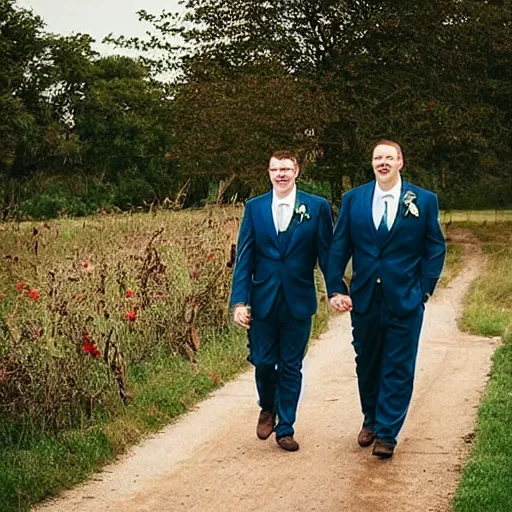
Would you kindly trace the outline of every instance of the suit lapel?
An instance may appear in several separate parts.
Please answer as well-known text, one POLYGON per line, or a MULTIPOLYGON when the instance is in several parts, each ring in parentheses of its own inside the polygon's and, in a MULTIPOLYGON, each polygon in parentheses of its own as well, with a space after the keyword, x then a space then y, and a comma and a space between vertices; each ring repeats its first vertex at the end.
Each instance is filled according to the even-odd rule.
POLYGON ((362 208, 363 214, 366 218, 367 225, 374 238, 375 242, 380 245, 376 228, 373 219, 373 199, 375 187, 375 180, 372 185, 371 183, 363 190, 362 201, 363 201, 362 208))
POLYGON ((299 206, 299 205, 304 204, 308 212, 310 211, 310 206, 307 201, 305 195, 301 191, 297 190, 296 199, 294 209, 290 223, 288 228, 286 232, 287 238, 287 242, 284 248, 283 254, 286 256, 289 251, 293 246, 297 233, 300 224, 299 220, 295 214, 295 212, 299 206))
POLYGON ((273 218, 272 209, 272 190, 268 193, 267 193, 262 204, 262 217, 267 231, 271 239, 276 247, 278 247, 278 242, 276 229, 273 218))

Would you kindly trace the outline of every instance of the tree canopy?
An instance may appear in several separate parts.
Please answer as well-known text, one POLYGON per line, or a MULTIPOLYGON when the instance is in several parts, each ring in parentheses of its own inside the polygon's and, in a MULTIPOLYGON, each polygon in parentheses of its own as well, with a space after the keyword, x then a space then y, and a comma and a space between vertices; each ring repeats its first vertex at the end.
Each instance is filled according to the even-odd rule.
POLYGON ((150 25, 147 39, 108 36, 110 44, 139 50, 140 58, 98 56, 91 48, 92 39, 86 35, 67 37, 45 33, 43 21, 30 11, 16 7, 14 0, 0 0, 0 56, 5 64, 0 73, 0 170, 18 184, 40 173, 49 176, 81 176, 78 182, 94 182, 120 207, 160 200, 177 192, 186 183, 201 183, 199 195, 207 194, 204 184, 232 180, 245 195, 261 191, 266 185, 264 169, 271 151, 286 148, 296 150, 307 165, 307 179, 330 183, 330 195, 336 202, 344 189, 370 179, 369 152, 372 142, 383 137, 399 140, 405 152, 407 177, 439 193, 443 207, 510 205, 512 129, 511 12, 508 2, 473 0, 374 0, 187 0, 184 14, 139 12, 140 20, 150 25))

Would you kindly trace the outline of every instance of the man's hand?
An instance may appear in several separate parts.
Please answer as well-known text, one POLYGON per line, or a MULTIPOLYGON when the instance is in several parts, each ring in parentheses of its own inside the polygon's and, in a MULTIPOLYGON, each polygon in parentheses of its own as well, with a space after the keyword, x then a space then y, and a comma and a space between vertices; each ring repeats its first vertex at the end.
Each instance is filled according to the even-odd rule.
POLYGON ((330 303, 333 309, 338 312, 346 312, 352 310, 352 301, 349 295, 339 294, 334 294, 329 300, 330 303))
POLYGON ((248 307, 244 305, 240 305, 235 307, 233 315, 234 322, 238 325, 246 329, 250 328, 251 317, 250 312, 248 307))

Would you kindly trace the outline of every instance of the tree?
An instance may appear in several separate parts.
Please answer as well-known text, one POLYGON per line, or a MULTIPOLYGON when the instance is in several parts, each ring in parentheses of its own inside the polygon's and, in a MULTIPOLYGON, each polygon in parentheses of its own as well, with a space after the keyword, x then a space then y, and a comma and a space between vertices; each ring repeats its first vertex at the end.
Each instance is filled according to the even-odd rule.
MULTIPOLYGON (((249 0, 188 0, 181 28, 176 28, 176 18, 166 14, 156 17, 141 13, 142 17, 156 26, 158 33, 142 47, 163 50, 170 44, 165 35, 183 37, 183 81, 196 80, 198 69, 206 84, 219 72, 236 81, 239 73, 263 60, 278 65, 298 81, 304 80, 329 103, 332 114, 320 130, 323 135, 319 141, 318 176, 341 183, 341 175, 348 175, 353 185, 367 178, 368 148, 375 139, 385 136, 399 139, 407 150, 409 172, 420 182, 441 191, 463 186, 482 172, 492 172, 503 153, 505 140, 509 140, 507 124, 501 124, 507 117, 506 102, 497 103, 489 90, 508 90, 507 81, 493 84, 490 74, 494 60, 504 55, 503 47, 510 29, 507 10, 478 0, 389 1, 340 0, 279 0, 272 2, 249 0)), ((163 57, 158 69, 165 67, 163 57)), ((246 103, 245 108, 252 111, 252 105, 246 103)), ((301 95, 306 102, 311 96, 301 95)))
POLYGON ((0 172, 6 173, 11 166, 15 158, 17 145, 31 130, 34 122, 34 118, 26 107, 20 94, 29 77, 28 73, 31 67, 31 63, 42 51, 41 31, 43 26, 42 20, 27 10, 16 8, 14 0, 0 0, 0 60, 2 64, 0 68, 0 172))
POLYGON ((265 171, 269 155, 277 148, 293 149, 307 158, 312 156, 318 148, 318 142, 330 114, 320 92, 316 95, 314 85, 305 80, 291 77, 278 66, 272 66, 268 63, 263 63, 257 68, 253 66, 228 75, 218 68, 216 73, 209 69, 206 77, 200 75, 177 87, 174 107, 174 125, 180 128, 175 133, 175 156, 183 172, 188 175, 203 175, 215 180, 240 180, 257 190, 268 183, 265 171))

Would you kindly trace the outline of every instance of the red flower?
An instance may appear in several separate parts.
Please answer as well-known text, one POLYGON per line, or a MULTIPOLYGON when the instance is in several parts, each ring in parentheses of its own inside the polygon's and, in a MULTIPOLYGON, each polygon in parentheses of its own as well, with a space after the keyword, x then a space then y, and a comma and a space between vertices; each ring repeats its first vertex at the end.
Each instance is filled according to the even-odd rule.
POLYGON ((128 299, 129 298, 133 297, 134 293, 131 289, 127 289, 125 293, 125 295, 128 299))
POLYGON ((39 328, 35 328, 33 332, 33 336, 36 338, 39 338, 41 336, 41 332, 39 328))
POLYGON ((39 298, 39 292, 37 289, 31 288, 28 293, 29 298, 35 301, 37 301, 39 298))
POLYGON ((89 266, 89 262, 86 260, 84 260, 81 264, 84 269, 87 269, 89 266))
POLYGON ((128 311, 125 316, 129 321, 134 322, 136 319, 136 313, 133 311, 128 311))
POLYGON ((212 261, 213 260, 215 256, 214 253, 210 253, 207 258, 208 261, 212 261))
POLYGON ((21 293, 24 289, 24 283, 20 282, 19 281, 16 285, 16 289, 21 293))
POLYGON ((198 280, 199 278, 199 273, 197 272, 193 272, 192 275, 192 279, 194 280, 198 280))
POLYGON ((83 337, 84 342, 89 343, 91 343, 90 337, 88 332, 87 329, 84 328, 84 332, 83 337))
POLYGON ((96 346, 92 343, 88 342, 84 342, 82 346, 82 350, 86 353, 98 359, 101 355, 99 351, 96 346))

